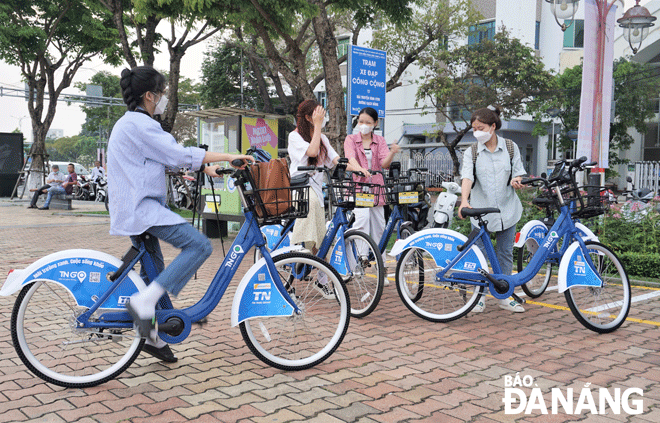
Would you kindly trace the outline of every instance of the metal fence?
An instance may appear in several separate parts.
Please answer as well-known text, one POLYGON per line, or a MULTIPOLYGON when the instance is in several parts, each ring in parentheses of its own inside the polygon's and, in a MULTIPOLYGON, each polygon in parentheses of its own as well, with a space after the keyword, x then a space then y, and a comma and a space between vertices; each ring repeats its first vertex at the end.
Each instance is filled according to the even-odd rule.
POLYGON ((635 162, 634 167, 634 172, 633 181, 636 189, 647 188, 653 190, 656 194, 659 192, 660 176, 660 162, 645 162, 635 162))
MULTIPOLYGON (((448 151, 438 151, 427 153, 412 151, 409 149, 403 149, 395 155, 394 161, 401 161, 403 171, 412 168, 427 168, 431 177, 427 178, 427 185, 432 187, 439 186, 440 182, 438 178, 433 176, 447 175, 451 178, 453 171, 454 164, 448 151)), ((457 151, 459 162, 462 160, 462 152, 457 151)))

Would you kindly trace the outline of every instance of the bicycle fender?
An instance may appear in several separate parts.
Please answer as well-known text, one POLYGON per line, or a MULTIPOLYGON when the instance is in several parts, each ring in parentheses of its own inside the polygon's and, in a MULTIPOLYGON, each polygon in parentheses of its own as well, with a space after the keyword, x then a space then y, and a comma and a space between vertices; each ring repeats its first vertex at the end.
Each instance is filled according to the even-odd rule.
MULTIPOLYGON (((467 241, 467 237, 455 231, 444 228, 435 228, 433 229, 427 229, 416 233, 405 239, 397 240, 389 254, 396 257, 408 248, 418 248, 426 251, 432 255, 437 265, 443 267, 452 261, 458 253, 457 247, 461 246, 467 241)), ((474 245, 454 266, 452 269, 466 271, 475 271, 479 268, 488 269, 487 261, 479 248, 474 245)))
MULTIPOLYGON (((46 280, 58 283, 69 290, 79 306, 84 307, 91 307, 100 296, 107 291, 112 284, 108 278, 108 273, 116 271, 122 264, 121 260, 108 254, 99 251, 80 249, 72 249, 51 254, 38 260, 26 268, 11 272, 0 290, 0 295, 9 296, 19 291, 24 286, 35 281, 46 280)), ((127 278, 122 282, 101 307, 105 309, 119 309, 123 310, 130 295, 145 288, 145 283, 135 271, 130 271, 127 278)))
POLYGON ((248 319, 256 317, 285 316, 290 316, 294 313, 294 309, 285 299, 277 288, 268 269, 265 258, 262 258, 253 265, 242 279, 237 287, 232 303, 231 318, 231 326, 233 327, 248 319))
POLYGON ((537 245, 540 244, 547 234, 548 229, 544 223, 538 220, 532 220, 527 222, 516 236, 514 247, 521 248, 529 238, 535 240, 537 245))
POLYGON ((333 250, 331 254, 329 263, 340 275, 345 276, 350 275, 350 269, 355 267, 356 263, 349 264, 347 259, 349 251, 347 251, 346 244, 344 239, 345 231, 344 227, 340 227, 335 237, 335 242, 333 250))
MULTIPOLYGON (((266 240, 266 245, 270 251, 272 250, 280 239, 284 226, 277 224, 272 225, 267 225, 260 228, 260 229, 266 240)), ((282 247, 286 247, 290 245, 290 232, 279 246, 282 247)))
POLYGON ((574 286, 598 287, 602 287, 603 281, 599 274, 588 264, 584 258, 585 254, 582 248, 578 242, 574 241, 569 247, 563 256, 559 266, 558 275, 558 292, 561 293, 574 286))
POLYGON ((587 227, 583 224, 579 222, 575 222, 576 229, 577 228, 580 232, 580 234, 582 238, 585 242, 589 240, 595 241, 599 241, 598 237, 587 227))

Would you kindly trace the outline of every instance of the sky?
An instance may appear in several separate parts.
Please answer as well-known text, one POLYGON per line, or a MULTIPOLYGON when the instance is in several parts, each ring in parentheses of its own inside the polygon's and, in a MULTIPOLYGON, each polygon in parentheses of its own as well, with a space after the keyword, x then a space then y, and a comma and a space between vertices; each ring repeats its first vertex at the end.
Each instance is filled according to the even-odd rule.
MULTIPOLYGON (((18 128, 22 130, 27 141, 31 141, 32 135, 31 122, 26 101, 22 98, 0 96, 0 132, 11 132, 18 128)), ((78 104, 68 106, 66 102, 58 101, 56 112, 51 128, 64 130, 64 136, 73 136, 78 134, 85 119, 85 115, 78 104)), ((207 41, 191 47, 187 51, 181 63, 181 75, 197 82, 201 79, 201 66, 207 46, 213 42, 213 37, 207 41)), ((70 94, 85 94, 73 86, 77 82, 85 82, 90 80, 93 75, 100 71, 107 71, 119 75, 125 66, 114 68, 97 59, 84 64, 77 72, 72 86, 64 90, 63 93, 70 94)), ((24 89, 19 67, 0 61, 0 87, 24 89)), ((160 47, 161 53, 157 54, 154 66, 159 70, 169 71, 169 56, 166 45, 160 47)))

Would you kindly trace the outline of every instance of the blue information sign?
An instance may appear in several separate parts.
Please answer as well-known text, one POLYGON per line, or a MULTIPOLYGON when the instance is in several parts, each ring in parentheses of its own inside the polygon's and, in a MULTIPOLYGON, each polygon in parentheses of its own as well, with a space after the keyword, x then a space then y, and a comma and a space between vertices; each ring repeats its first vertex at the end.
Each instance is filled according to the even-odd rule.
POLYGON ((349 71, 350 79, 348 85, 348 96, 350 115, 357 115, 362 108, 371 107, 377 110, 379 118, 385 118, 386 74, 386 52, 384 51, 351 45, 349 47, 349 71))

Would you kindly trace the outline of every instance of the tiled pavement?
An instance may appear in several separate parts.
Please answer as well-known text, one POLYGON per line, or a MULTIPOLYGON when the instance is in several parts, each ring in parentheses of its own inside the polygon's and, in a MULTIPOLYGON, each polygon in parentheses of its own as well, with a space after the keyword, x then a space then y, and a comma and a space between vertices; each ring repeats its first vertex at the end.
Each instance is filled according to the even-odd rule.
MULTIPOLYGON (((544 422, 584 421, 595 422, 660 422, 660 304, 656 296, 634 303, 629 322, 613 334, 599 335, 583 328, 565 307, 565 301, 556 291, 547 293, 521 314, 512 314, 495 307, 492 299, 485 312, 447 324, 432 324, 416 317, 402 305, 392 283, 375 312, 363 320, 353 319, 344 342, 331 358, 315 368, 299 372, 285 372, 270 368, 253 356, 242 340, 239 330, 228 325, 232 286, 204 327, 195 327, 189 339, 172 347, 180 362, 166 365, 144 354, 119 378, 97 387, 82 390, 59 388, 36 379, 23 365, 12 347, 9 323, 14 297, 0 297, 0 421, 67 422, 261 422, 544 422), (544 415, 538 406, 529 413, 504 414, 505 377, 517 374, 539 387, 550 414, 544 415), (634 408, 634 400, 643 399, 642 414, 615 413, 607 406, 605 415, 598 415, 600 387, 613 396, 630 388, 642 389, 643 398, 634 393, 625 404, 634 408), (556 388, 565 396, 573 388, 575 411, 584 404, 584 409, 569 416, 562 407, 552 415, 551 388, 556 388), (593 394, 595 410, 590 410, 588 398, 577 399, 588 391, 593 394)), ((5 276, 10 268, 22 268, 43 255, 66 248, 93 248, 121 257, 129 245, 128 240, 109 236, 107 217, 77 216, 25 209, 26 203, 1 200, 0 205, 0 274, 5 276)), ((203 292, 222 259, 219 241, 214 241, 214 254, 175 302, 181 305, 193 303, 203 292)), ((634 296, 660 292, 652 288, 634 288, 634 296)), ((75 203, 77 210, 99 207, 92 203, 75 203)), ((164 247, 165 257, 171 260, 176 251, 164 247)), ((532 398, 531 387, 522 390, 532 398)), ((242 266, 247 271, 250 260, 242 266)))

